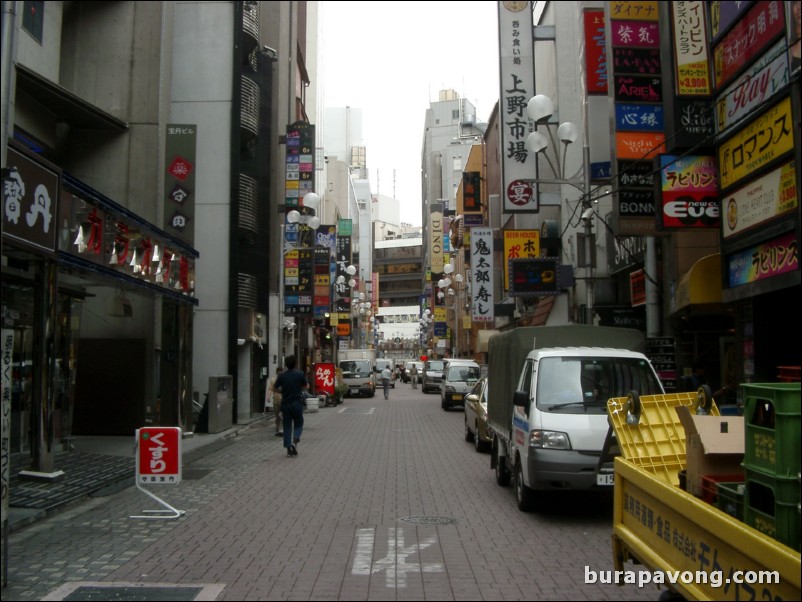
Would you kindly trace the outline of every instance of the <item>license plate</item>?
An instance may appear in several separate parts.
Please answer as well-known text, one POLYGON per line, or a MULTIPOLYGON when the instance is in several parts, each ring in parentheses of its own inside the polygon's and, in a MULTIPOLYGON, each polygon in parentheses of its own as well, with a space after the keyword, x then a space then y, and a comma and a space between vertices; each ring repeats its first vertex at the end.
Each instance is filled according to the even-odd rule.
POLYGON ((614 473, 604 473, 602 474, 597 474, 597 485, 602 486, 614 486, 614 473))
POLYGON ((454 400, 462 400, 463 398, 463 396, 461 395, 453 395, 452 398, 454 400))

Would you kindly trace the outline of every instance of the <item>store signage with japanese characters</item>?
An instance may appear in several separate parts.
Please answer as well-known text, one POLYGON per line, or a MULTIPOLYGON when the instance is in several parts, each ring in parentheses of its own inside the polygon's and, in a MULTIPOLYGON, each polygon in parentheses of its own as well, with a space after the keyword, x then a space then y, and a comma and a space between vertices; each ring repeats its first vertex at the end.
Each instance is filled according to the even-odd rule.
POLYGON ((676 1, 669 4, 672 14, 676 68, 675 76, 677 94, 685 96, 706 96, 710 94, 711 88, 707 41, 706 36, 707 29, 704 2, 698 1, 676 1))
POLYGON ((782 101, 751 121, 749 125, 722 144, 718 150, 719 167, 721 180, 721 188, 725 189, 739 182, 776 159, 794 149, 794 130, 790 96, 782 101))
POLYGON ((57 243, 57 213, 59 193, 59 173, 9 147, 7 157, 8 177, 3 180, 3 236, 31 246, 40 251, 54 254, 57 243))
POLYGON ((471 282, 470 292, 471 316, 472 322, 494 322, 494 283, 493 276, 494 272, 493 251, 493 232, 492 228, 474 227, 470 229, 470 248, 471 282))
POLYGON ((720 213, 718 193, 718 180, 715 159, 711 156, 687 156, 661 155, 660 160, 661 169, 660 176, 662 199, 661 221, 664 228, 718 228, 720 221, 720 213))
POLYGON ((136 461, 136 479, 139 484, 179 484, 182 476, 182 467, 181 444, 182 436, 180 427, 144 427, 136 430, 136 444, 137 448, 136 461))
POLYGON ((790 161, 742 187, 724 196, 722 200, 722 208, 724 219, 722 225, 722 234, 725 239, 795 210, 799 207, 799 198, 796 182, 795 161, 790 161))
POLYGON ((500 77, 499 107, 501 139, 503 212, 507 213, 522 212, 537 212, 538 206, 532 183, 537 176, 536 158, 528 152, 525 142, 530 132, 530 124, 526 110, 528 101, 535 95, 534 80, 534 48, 532 10, 531 2, 505 2, 498 2, 500 77))

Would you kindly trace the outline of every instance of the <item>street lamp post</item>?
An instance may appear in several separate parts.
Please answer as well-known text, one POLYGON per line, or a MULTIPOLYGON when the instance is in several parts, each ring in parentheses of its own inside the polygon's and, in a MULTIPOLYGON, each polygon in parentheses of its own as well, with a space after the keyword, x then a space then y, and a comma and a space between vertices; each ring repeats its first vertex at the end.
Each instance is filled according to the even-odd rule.
POLYGON ((563 145, 562 161, 559 160, 558 146, 548 122, 554 112, 553 101, 545 95, 536 95, 530 99, 527 105, 527 114, 535 124, 535 130, 527 136, 526 149, 537 155, 542 153, 557 179, 546 179, 536 178, 536 182, 550 184, 570 185, 578 189, 582 194, 581 201, 583 210, 581 216, 581 221, 584 227, 586 283, 586 315, 583 321, 593 324, 594 287, 593 258, 592 248, 593 240, 593 217, 596 213, 591 194, 591 181, 587 98, 583 99, 582 109, 584 126, 583 147, 583 179, 570 179, 566 177, 565 166, 568 145, 576 141, 579 134, 579 128, 572 122, 564 122, 557 127, 557 137, 563 145), (553 163, 546 151, 550 143, 556 157, 553 163), (537 129, 541 125, 545 125, 548 138, 537 129))

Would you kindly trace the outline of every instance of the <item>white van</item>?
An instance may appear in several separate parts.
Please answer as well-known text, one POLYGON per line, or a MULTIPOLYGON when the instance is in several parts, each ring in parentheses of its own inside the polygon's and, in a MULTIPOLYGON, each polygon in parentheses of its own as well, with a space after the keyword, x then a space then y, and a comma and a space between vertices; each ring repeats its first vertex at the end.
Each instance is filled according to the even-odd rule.
POLYGON ((444 365, 442 380, 440 384, 441 406, 445 412, 453 406, 464 407, 465 397, 481 377, 481 371, 478 363, 468 359, 448 359, 444 365))

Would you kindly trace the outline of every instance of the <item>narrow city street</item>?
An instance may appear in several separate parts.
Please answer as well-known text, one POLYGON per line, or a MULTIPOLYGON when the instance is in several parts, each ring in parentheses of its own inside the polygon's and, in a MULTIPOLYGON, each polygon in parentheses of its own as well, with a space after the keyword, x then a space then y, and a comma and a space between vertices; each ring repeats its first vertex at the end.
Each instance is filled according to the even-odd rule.
POLYGON ((478 453, 463 438, 463 411, 442 411, 439 397, 399 383, 386 402, 380 394, 371 399, 346 399, 344 404, 308 414, 298 457, 287 458, 270 420, 260 420, 215 445, 206 456, 184 465, 182 484, 154 489, 155 493, 186 514, 177 520, 146 520, 129 518, 157 506, 135 487, 80 502, 64 511, 11 534, 9 584, 3 591, 3 600, 125 599, 314 600, 657 600, 657 589, 585 583, 586 567, 594 571, 613 569, 610 542, 612 507, 610 496, 573 495, 558 497, 541 513, 523 514, 517 509, 511 489, 497 486, 487 453, 478 453), (140 597, 119 598, 122 587, 140 597))

